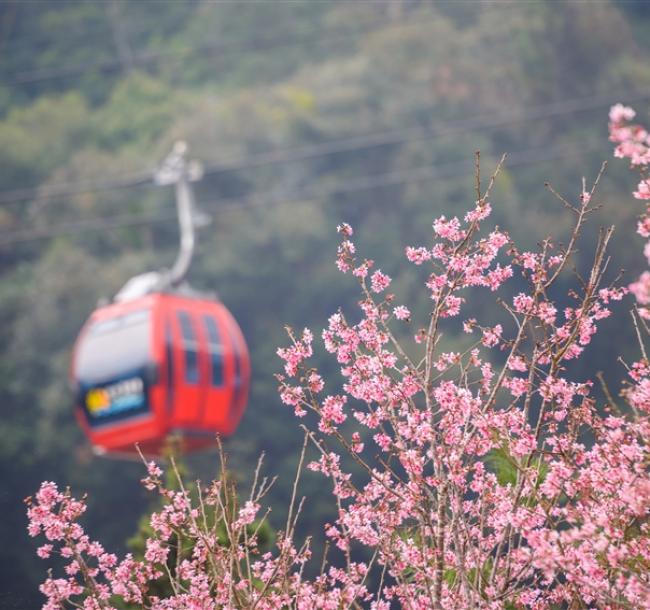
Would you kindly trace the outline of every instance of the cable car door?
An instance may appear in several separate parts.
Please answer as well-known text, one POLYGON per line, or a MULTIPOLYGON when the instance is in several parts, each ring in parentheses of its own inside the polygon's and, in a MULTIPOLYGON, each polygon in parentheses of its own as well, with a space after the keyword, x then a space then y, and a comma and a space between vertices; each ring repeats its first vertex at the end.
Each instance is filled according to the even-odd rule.
POLYGON ((232 400, 233 388, 232 383, 228 383, 229 377, 226 375, 232 375, 225 358, 226 352, 232 352, 228 349, 228 344, 223 341, 228 341, 216 316, 214 310, 200 314, 200 323, 206 335, 207 341, 208 379, 206 390, 206 407, 204 415, 205 424, 220 433, 229 433, 228 419, 232 408, 232 400))
POLYGON ((174 356, 173 378, 174 403, 173 408, 172 427, 187 428, 195 428, 200 421, 201 399, 203 378, 201 363, 201 344, 193 316, 187 309, 176 307, 171 310, 172 352, 174 356))

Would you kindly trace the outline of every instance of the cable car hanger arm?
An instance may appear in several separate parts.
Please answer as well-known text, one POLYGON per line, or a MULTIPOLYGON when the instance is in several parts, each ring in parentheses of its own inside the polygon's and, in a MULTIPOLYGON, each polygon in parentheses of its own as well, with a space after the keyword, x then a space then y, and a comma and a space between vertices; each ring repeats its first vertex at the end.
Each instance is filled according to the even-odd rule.
POLYGON ((145 273, 130 279, 114 298, 115 301, 126 301, 152 292, 178 288, 185 277, 192 261, 196 243, 195 232, 196 226, 210 219, 205 215, 196 214, 193 191, 190 183, 201 179, 203 172, 201 164, 196 161, 187 161, 186 157, 188 148, 186 142, 178 141, 154 175, 155 183, 162 186, 175 185, 176 203, 180 236, 179 252, 171 269, 145 273))

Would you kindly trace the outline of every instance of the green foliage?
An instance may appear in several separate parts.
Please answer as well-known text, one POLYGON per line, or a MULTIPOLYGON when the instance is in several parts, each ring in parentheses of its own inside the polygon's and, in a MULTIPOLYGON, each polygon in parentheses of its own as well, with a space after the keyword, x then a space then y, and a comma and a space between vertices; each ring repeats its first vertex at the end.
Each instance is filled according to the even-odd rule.
POLYGON ((517 471, 516 464, 511 456, 503 449, 496 449, 491 451, 486 457, 486 462, 490 468, 496 474, 499 485, 515 485, 517 480, 517 471))
POLYGON ((70 92, 61 96, 40 98, 33 105, 23 108, 14 108, 0 124, 0 163, 3 169, 3 185, 33 185, 46 178, 49 173, 67 162, 71 150, 83 142, 89 131, 88 126, 89 111, 83 98, 76 92, 70 92))
POLYGON ((150 154, 154 146, 165 134, 174 117, 182 110, 175 106, 175 96, 173 90, 164 83, 143 73, 134 72, 125 77, 114 89, 106 105, 95 113, 96 135, 96 145, 114 154, 118 151, 122 154, 131 148, 141 154, 150 154))
MULTIPOLYGON (((486 173, 504 150, 515 154, 494 190, 495 217, 500 225, 531 246, 549 233, 566 240, 563 212, 542 189, 546 178, 571 198, 581 192, 580 175, 592 177, 611 152, 605 136, 606 108, 520 122, 516 110, 576 96, 649 88, 650 72, 639 49, 648 41, 646 13, 631 5, 545 2, 493 4, 402 2, 386 3, 220 3, 202 1, 151 3, 130 0, 116 2, 4 3, 0 8, 0 31, 4 34, 0 94, 0 160, 3 191, 73 182, 98 182, 150 171, 178 137, 188 140, 193 154, 209 166, 278 150, 304 151, 330 141, 409 128, 380 144, 352 147, 336 154, 309 155, 287 163, 260 163, 246 169, 208 174, 196 189, 199 206, 214 216, 214 224, 199 233, 199 250, 189 278, 196 287, 215 289, 240 322, 252 351, 253 377, 250 405, 236 436, 226 441, 233 477, 244 486, 260 451, 266 450, 268 470, 281 478, 269 497, 271 505, 288 496, 301 437, 291 415, 276 398, 277 345, 285 343, 283 324, 316 326, 340 305, 354 317, 356 297, 353 281, 334 271, 335 226, 343 221, 354 224, 359 243, 410 297, 425 277, 412 270, 404 273, 403 246, 427 242, 435 215, 461 215, 474 198, 472 155, 480 147, 486 173), (517 151, 533 149, 549 160, 518 165, 517 151), (508 111, 513 117, 500 123, 485 119, 508 111), (571 149, 560 158, 551 149, 560 143, 571 149)), ((0 472, 5 483, 0 539, 21 539, 0 557, 3 588, 25 607, 37 606, 42 567, 22 538, 22 499, 45 478, 90 491, 89 526, 116 551, 147 505, 138 485, 142 466, 94 459, 71 415, 71 399, 66 389, 69 353, 77 331, 100 297, 110 296, 133 274, 172 263, 179 237, 173 221, 91 232, 80 230, 48 240, 0 246, 0 395, 4 409, 0 443, 0 472)), ((5 238, 20 230, 42 230, 99 217, 173 213, 172 193, 150 187, 91 191, 47 200, 36 197, 0 205, 0 235, 5 238)), ((634 223, 635 210, 626 198, 631 182, 623 168, 609 173, 602 223, 634 223)), ((303 482, 307 500, 302 526, 313 531, 335 511, 319 495, 322 482, 308 474, 303 482)), ((611 319, 592 348, 590 368, 598 367, 613 342, 634 346, 620 319, 611 319)), ((496 453, 487 460, 501 481, 517 476, 510 457, 496 453)), ((188 458, 192 470, 208 481, 213 476, 214 454, 188 458)), ((620 262, 633 275, 645 263, 619 242, 620 262)), ((471 314, 483 323, 498 314, 477 304, 471 314)), ((451 350, 464 338, 446 334, 451 350)), ((271 514, 271 522, 280 527, 284 515, 271 514)))
MULTIPOLYGON (((530 458, 523 458, 518 464, 514 457, 503 448, 491 450, 486 456, 485 461, 491 471, 496 475, 498 483, 503 486, 506 485, 516 486, 518 479, 518 469, 523 465, 534 469, 538 472, 535 486, 536 491, 544 481, 549 469, 548 465, 539 457, 529 463, 530 458)), ((534 495, 526 500, 528 505, 534 505, 538 502, 534 495)))

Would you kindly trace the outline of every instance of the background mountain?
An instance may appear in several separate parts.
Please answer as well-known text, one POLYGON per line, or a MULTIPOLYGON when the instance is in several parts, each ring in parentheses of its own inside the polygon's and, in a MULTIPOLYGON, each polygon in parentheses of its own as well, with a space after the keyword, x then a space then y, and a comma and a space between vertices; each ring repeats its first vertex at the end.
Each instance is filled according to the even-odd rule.
MULTIPOLYGON (((426 2, 415 0, 356 2, 68 1, 0 3, 0 338, 0 466, 3 486, 0 492, 0 608, 38 608, 44 568, 26 536, 23 500, 45 479, 90 492, 89 529, 112 550, 122 550, 148 500, 139 486, 142 465, 95 458, 73 420, 66 376, 73 339, 99 298, 112 295, 133 274, 172 263, 178 240, 171 190, 153 186, 151 172, 176 139, 185 138, 207 174, 195 188, 200 209, 213 215, 213 225, 202 230, 190 279, 196 287, 216 290, 238 319, 250 345, 254 373, 250 406, 236 435, 226 443, 233 471, 244 486, 261 451, 266 453, 266 472, 280 475, 271 499, 277 508, 270 519, 280 524, 302 437, 292 413, 279 404, 273 374, 281 367, 274 350, 286 342, 284 324, 319 331, 339 305, 354 317, 355 283, 335 270, 336 225, 345 220, 357 229, 359 249, 395 278, 394 288, 415 312, 426 313, 427 299, 403 255, 403 246, 427 242, 434 216, 462 214, 473 201, 473 151, 480 149, 485 175, 504 151, 511 155, 493 196, 496 222, 528 247, 550 234, 565 240, 570 218, 543 186, 546 179, 572 199, 581 192, 581 175, 593 180, 603 160, 612 158, 606 125, 608 105, 623 100, 644 111, 650 98, 650 4, 643 2, 426 2)), ((607 170, 598 199, 605 204, 587 231, 581 255, 587 262, 598 227, 614 222, 619 228, 611 269, 625 268, 630 279, 644 266, 640 242, 629 245, 637 211, 629 193, 635 179, 619 161, 607 170)), ((624 311, 608 321, 579 373, 587 375, 613 364, 612 353, 632 353, 635 343, 624 311)), ((324 498, 322 479, 306 476, 302 492, 308 495, 303 531, 316 531, 332 509, 324 498)), ((192 471, 205 480, 216 471, 214 453, 191 458, 192 471)), ((482 320, 500 314, 479 308, 469 313, 482 320)), ((333 363, 321 354, 324 370, 334 371, 333 363)))

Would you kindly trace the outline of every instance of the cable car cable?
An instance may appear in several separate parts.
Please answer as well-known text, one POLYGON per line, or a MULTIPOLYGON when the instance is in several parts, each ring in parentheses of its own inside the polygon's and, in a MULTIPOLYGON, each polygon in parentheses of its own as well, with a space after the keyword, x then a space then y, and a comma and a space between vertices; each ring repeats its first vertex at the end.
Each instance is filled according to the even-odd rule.
MULTIPOLYGON (((650 90, 641 90, 617 96, 605 95, 576 98, 532 107, 527 111, 517 114, 511 111, 507 114, 476 115, 466 119, 442 123, 431 128, 411 127, 400 129, 377 131, 345 138, 336 139, 316 144, 296 146, 233 158, 222 162, 205 164, 205 175, 218 174, 275 164, 295 162, 342 153, 445 136, 488 128, 493 128, 527 120, 542 119, 605 107, 621 99, 631 102, 650 97, 650 90)), ((87 181, 60 183, 48 186, 0 191, 0 205, 28 201, 38 201, 93 192, 151 184, 151 171, 143 170, 104 181, 87 181)))
POLYGON ((439 124, 430 128, 416 127, 372 132, 368 134, 346 138, 320 144, 300 146, 294 148, 255 154, 211 165, 205 165, 205 174, 215 174, 271 164, 300 160, 305 160, 315 157, 389 145, 398 144, 481 129, 499 127, 530 120, 541 119, 595 109, 618 102, 623 97, 632 101, 650 97, 650 90, 643 90, 624 96, 601 95, 573 99, 530 107, 527 111, 521 113, 511 110, 506 113, 476 115, 472 117, 439 124))
POLYGON ((122 175, 110 180, 68 182, 49 185, 44 185, 40 187, 28 187, 0 192, 0 205, 16 203, 26 201, 33 202, 46 200, 61 197, 68 197, 88 193, 152 185, 151 178, 152 173, 142 171, 122 175))
MULTIPOLYGON (((367 175, 319 188, 297 193, 279 193, 275 195, 267 193, 254 194, 248 197, 199 202, 199 208, 218 211, 219 213, 236 211, 240 209, 286 203, 298 204, 304 201, 328 197, 338 194, 344 194, 407 183, 439 179, 443 180, 465 175, 470 175, 473 171, 467 163, 467 169, 458 170, 459 162, 406 169, 367 175)), ((0 247, 55 237, 76 232, 90 232, 169 222, 176 219, 176 214, 171 212, 158 212, 136 216, 131 214, 122 214, 109 217, 95 217, 40 229, 27 229, 19 232, 9 231, 0 233, 0 247)), ((512 167, 547 161, 596 151, 602 147, 600 143, 594 146, 582 146, 579 150, 567 145, 538 147, 514 152, 509 155, 507 166, 512 167)))

